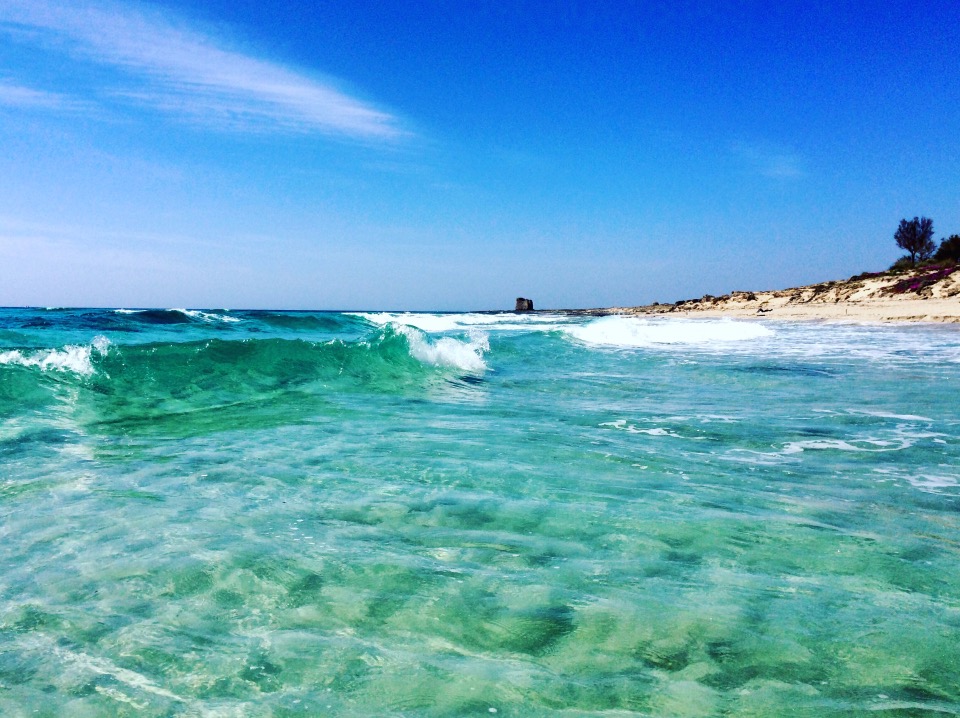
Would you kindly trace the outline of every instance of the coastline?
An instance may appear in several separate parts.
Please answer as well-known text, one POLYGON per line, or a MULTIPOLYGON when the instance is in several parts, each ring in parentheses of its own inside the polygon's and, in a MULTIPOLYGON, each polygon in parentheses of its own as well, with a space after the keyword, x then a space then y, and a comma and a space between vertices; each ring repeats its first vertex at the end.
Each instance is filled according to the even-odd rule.
POLYGON ((682 300, 673 303, 562 311, 569 314, 592 316, 621 315, 652 315, 702 317, 734 317, 739 319, 849 322, 915 322, 960 323, 960 266, 946 267, 928 267, 895 274, 866 274, 846 280, 832 281, 781 290, 751 291, 736 291, 720 296, 705 295, 699 299, 682 300))

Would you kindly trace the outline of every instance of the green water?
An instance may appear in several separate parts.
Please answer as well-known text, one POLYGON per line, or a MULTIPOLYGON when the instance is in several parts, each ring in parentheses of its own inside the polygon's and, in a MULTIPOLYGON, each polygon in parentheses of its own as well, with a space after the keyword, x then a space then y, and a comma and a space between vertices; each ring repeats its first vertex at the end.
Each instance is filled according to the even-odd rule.
POLYGON ((526 317, 289 314, 3 310, 0 327, 0 716, 927 716, 960 714, 960 332, 947 328, 526 317))

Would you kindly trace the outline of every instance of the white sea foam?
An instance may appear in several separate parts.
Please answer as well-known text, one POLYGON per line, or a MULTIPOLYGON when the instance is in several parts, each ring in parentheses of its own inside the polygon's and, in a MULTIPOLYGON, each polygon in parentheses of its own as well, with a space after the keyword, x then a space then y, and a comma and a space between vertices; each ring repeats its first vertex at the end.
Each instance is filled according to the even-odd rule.
POLYGON ((411 355, 423 363, 439 366, 456 368, 472 372, 480 372, 488 369, 483 357, 484 353, 490 349, 486 334, 473 331, 468 342, 449 337, 442 337, 431 342, 421 330, 405 325, 397 325, 397 331, 406 337, 411 355))
POLYGON ((715 343, 740 342, 773 336, 774 332, 767 327, 756 323, 740 322, 726 319, 710 320, 671 319, 665 320, 616 316, 598 318, 584 325, 564 327, 564 331, 570 336, 586 344, 611 347, 636 348, 664 345, 710 345, 715 343))
POLYGON ((816 360, 851 359, 883 363, 893 362, 928 363, 960 362, 960 332, 949 326, 928 327, 915 325, 890 326, 882 325, 826 325, 808 322, 764 322, 768 326, 778 326, 775 350, 778 357, 785 357, 816 360))
POLYGON ((787 461, 780 452, 765 452, 736 447, 726 451, 726 452, 718 457, 720 460, 760 466, 771 466, 781 464, 787 461))
POLYGON ((28 367, 36 367, 44 371, 50 371, 69 372, 84 376, 91 376, 95 370, 92 361, 94 351, 99 355, 106 355, 110 344, 109 340, 103 336, 96 336, 88 346, 67 345, 60 349, 43 349, 31 351, 17 350, 11 350, 0 352, 0 364, 7 365, 18 365, 28 367))
POLYGON ((930 475, 921 475, 913 477, 908 476, 907 479, 912 485, 922 490, 936 492, 937 489, 950 488, 957 487, 960 482, 957 478, 952 476, 930 475))
POLYGON ((127 309, 123 308, 119 308, 114 310, 115 313, 122 314, 134 314, 141 313, 146 310, 139 309, 135 310, 127 309))

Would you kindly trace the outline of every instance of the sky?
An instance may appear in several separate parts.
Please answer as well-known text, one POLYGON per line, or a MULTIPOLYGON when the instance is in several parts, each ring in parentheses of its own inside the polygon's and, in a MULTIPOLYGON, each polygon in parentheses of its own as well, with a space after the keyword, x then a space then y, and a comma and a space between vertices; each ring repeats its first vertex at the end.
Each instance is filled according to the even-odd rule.
POLYGON ((538 308, 620 306, 812 283, 885 268, 901 255, 892 237, 901 218, 933 217, 936 241, 960 231, 960 2, 630 2, 409 0, 397 3, 192 0, 0 0, 0 306, 60 306, 446 310, 511 309, 517 296, 532 297, 538 308))

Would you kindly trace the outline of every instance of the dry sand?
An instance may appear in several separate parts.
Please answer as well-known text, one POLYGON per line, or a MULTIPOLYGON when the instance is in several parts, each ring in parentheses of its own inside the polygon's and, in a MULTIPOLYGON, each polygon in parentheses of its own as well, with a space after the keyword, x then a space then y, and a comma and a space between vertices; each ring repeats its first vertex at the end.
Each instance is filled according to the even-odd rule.
POLYGON ((820 320, 874 322, 902 321, 960 323, 960 267, 928 268, 897 274, 867 276, 776 291, 735 292, 719 297, 706 296, 673 304, 603 309, 603 314, 659 314, 697 316, 720 316, 798 320, 820 320))

